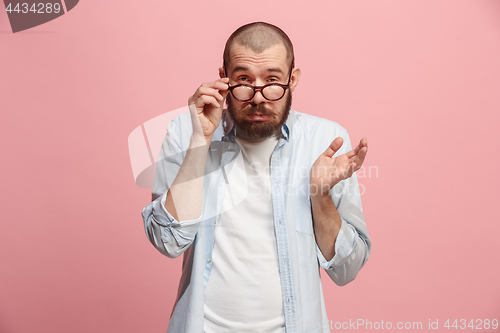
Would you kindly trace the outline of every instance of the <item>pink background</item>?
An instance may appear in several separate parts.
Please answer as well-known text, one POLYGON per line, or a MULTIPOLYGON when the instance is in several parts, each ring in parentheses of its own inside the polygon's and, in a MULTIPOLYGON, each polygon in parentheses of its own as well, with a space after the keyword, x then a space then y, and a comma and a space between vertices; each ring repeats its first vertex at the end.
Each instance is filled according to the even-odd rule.
POLYGON ((261 19, 283 27, 294 43, 297 63, 303 74, 292 103, 295 110, 333 119, 349 130, 353 143, 366 135, 370 146, 365 167, 372 167, 359 182, 364 186, 363 207, 373 245, 371 258, 353 283, 341 288, 323 276, 329 319, 339 323, 362 319, 374 322, 423 322, 439 320, 439 331, 447 319, 500 319, 499 223, 498 206, 500 180, 497 130, 500 119, 500 0, 274 1, 81 1, 72 11, 52 22, 12 35, 3 5, 0 12, 1 197, 2 221, 0 228, 0 333, 48 332, 165 332, 180 276, 181 259, 171 260, 158 253, 146 238, 140 213, 150 199, 150 191, 135 184, 128 152, 127 136, 139 125, 159 115, 186 105, 187 99, 201 83, 216 79, 226 38, 240 25, 261 19))

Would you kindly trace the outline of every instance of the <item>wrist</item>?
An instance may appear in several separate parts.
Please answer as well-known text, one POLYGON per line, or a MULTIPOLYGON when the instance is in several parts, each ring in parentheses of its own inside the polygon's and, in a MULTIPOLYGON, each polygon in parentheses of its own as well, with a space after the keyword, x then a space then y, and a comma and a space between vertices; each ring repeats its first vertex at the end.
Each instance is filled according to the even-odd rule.
POLYGON ((207 137, 202 135, 197 135, 193 134, 191 137, 190 142, 190 146, 191 148, 195 148, 203 146, 209 146, 212 139, 212 136, 207 137))
POLYGON ((309 193, 311 198, 314 198, 318 200, 323 200, 330 197, 330 192, 334 185, 332 187, 332 184, 321 179, 320 180, 311 178, 309 188, 309 193))
POLYGON ((322 192, 315 193, 311 192, 310 194, 310 198, 312 202, 317 202, 319 203, 324 202, 330 200, 330 201, 332 200, 330 194, 328 190, 326 193, 320 193, 322 192))

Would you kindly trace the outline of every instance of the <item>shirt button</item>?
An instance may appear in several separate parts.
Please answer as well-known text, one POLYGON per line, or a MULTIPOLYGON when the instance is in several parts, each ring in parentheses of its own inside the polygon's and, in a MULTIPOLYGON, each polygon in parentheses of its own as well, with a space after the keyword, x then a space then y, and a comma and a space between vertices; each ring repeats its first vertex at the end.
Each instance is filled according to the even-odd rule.
POLYGON ((234 146, 229 146, 228 150, 231 151, 235 150, 234 149, 234 146))
POLYGON ((211 258, 209 256, 207 259, 207 262, 211 262, 211 258))
POLYGON ((216 218, 214 221, 214 224, 218 223, 217 222, 216 218))

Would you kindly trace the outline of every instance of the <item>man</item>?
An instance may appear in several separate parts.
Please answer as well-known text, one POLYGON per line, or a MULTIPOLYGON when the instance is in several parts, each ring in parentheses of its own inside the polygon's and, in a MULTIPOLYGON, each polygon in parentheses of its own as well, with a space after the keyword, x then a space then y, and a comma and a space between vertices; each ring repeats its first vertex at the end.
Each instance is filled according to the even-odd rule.
POLYGON ((353 280, 368 258, 371 245, 364 221, 355 171, 361 167, 367 152, 367 141, 364 137, 352 151, 347 131, 336 123, 290 110, 291 99, 300 77, 300 69, 295 67, 292 43, 281 29, 262 21, 239 27, 226 42, 223 65, 219 70, 220 79, 202 84, 189 99, 189 113, 181 114, 169 124, 159 159, 153 192, 153 202, 144 208, 142 213, 148 238, 161 253, 172 258, 184 253, 182 274, 177 298, 169 323, 168 332, 329 332, 319 271, 321 266, 336 284, 343 285, 353 280), (227 111, 222 108, 227 101, 227 111))

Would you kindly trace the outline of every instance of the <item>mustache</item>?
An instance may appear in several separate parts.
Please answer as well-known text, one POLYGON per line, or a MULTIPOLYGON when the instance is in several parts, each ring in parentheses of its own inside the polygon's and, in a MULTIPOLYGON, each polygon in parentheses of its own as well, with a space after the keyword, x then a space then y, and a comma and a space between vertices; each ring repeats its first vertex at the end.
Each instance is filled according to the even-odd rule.
POLYGON ((253 106, 252 106, 247 110, 244 111, 244 114, 247 115, 253 115, 257 114, 264 115, 274 115, 275 113, 267 109, 264 105, 260 104, 259 105, 253 106))

